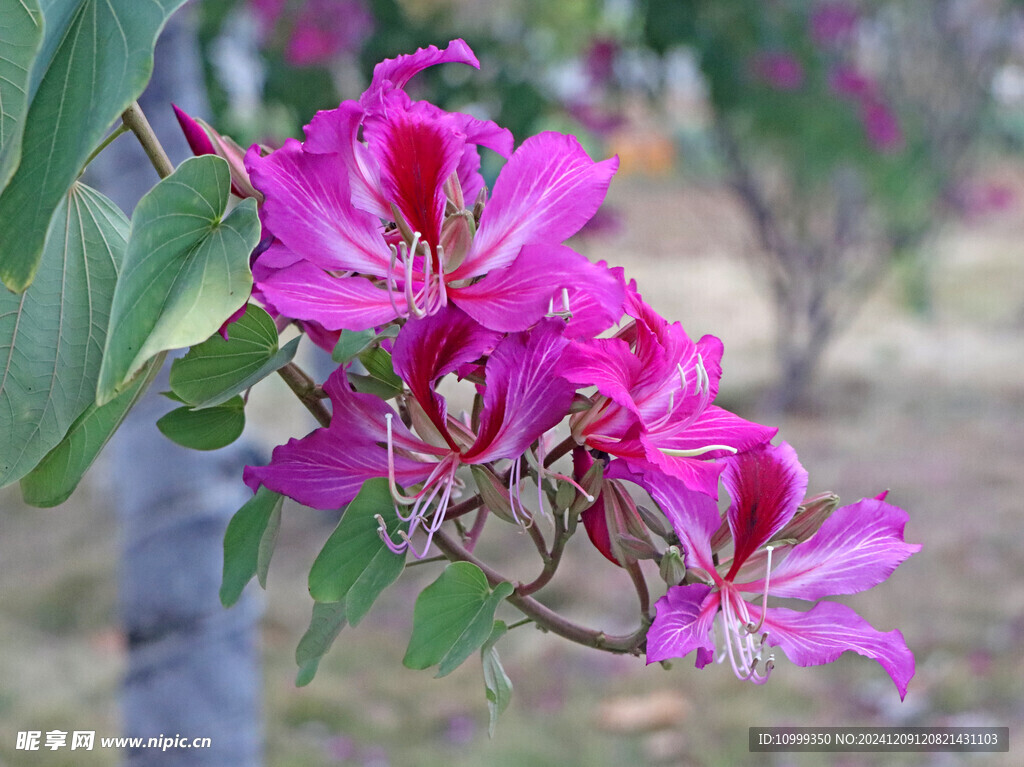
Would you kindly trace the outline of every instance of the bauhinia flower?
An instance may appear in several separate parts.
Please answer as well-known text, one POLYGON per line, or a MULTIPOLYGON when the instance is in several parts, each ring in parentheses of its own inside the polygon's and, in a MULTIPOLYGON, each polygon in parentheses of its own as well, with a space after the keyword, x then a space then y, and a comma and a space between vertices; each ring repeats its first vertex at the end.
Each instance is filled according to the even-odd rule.
POLYGON ((258 285, 266 298, 288 316, 316 321, 329 329, 365 330, 401 318, 425 317, 453 303, 486 327, 507 332, 524 330, 554 310, 569 309, 576 320, 577 304, 592 308, 602 319, 596 332, 613 324, 621 314, 623 287, 621 277, 561 244, 581 229, 599 208, 618 163, 616 158, 594 163, 574 137, 548 132, 529 138, 512 154, 512 134, 497 125, 410 99, 402 88, 418 70, 444 61, 480 66, 468 46, 458 39, 443 50, 431 47, 378 64, 370 86, 358 101, 345 101, 338 109, 319 113, 307 128, 305 143, 293 140, 266 156, 251 150, 245 162, 256 187, 267 197, 262 209, 264 223, 298 260, 263 276, 258 285), (487 200, 479 170, 480 145, 509 158, 487 200))
POLYGON ((679 323, 670 324, 644 303, 632 284, 627 292, 626 313, 634 319, 614 337, 572 342, 562 372, 574 385, 598 387, 591 408, 572 416, 572 432, 579 444, 622 458, 631 470, 638 473, 659 472, 681 479, 687 487, 717 498, 718 478, 724 464, 709 460, 747 450, 770 441, 777 430, 749 422, 713 404, 721 376, 722 343, 711 335, 693 343, 679 323))
POLYGON ((365 479, 388 476, 396 505, 409 507, 408 513, 398 512, 411 525, 400 542, 385 539, 395 552, 407 549, 413 533, 422 525, 428 537, 420 556, 425 555, 433 534, 444 521, 446 509, 462 482, 455 474, 460 467, 506 459, 518 460, 543 433, 557 424, 570 409, 574 390, 557 372, 558 361, 567 341, 560 335, 565 322, 555 318, 544 320, 531 330, 504 336, 481 326, 456 307, 448 307, 427 318, 410 320, 394 342, 394 369, 410 389, 404 400, 415 431, 409 429, 393 408, 374 395, 352 392, 343 369, 336 371, 324 385, 333 405, 330 425, 275 449, 269 466, 246 468, 245 481, 254 488, 261 484, 315 508, 336 509, 354 499, 365 479), (482 404, 477 427, 448 415, 445 400, 435 392, 437 380, 488 353, 484 377, 482 404))
POLYGON ((849 650, 878 661, 891 677, 903 699, 914 670, 914 659, 900 631, 879 632, 850 608, 822 597, 860 592, 885 581, 897 566, 922 547, 903 541, 907 512, 874 497, 835 510, 809 539, 795 544, 777 536, 793 518, 807 487, 807 475, 789 444, 767 446, 730 458, 722 478, 732 500, 726 514, 733 541, 732 556, 719 562, 713 557, 711 539, 721 522, 716 504, 706 495, 695 493, 669 477, 650 482, 650 492, 670 520, 684 548, 688 584, 670 587, 656 605, 657 615, 647 637, 647 662, 683 657, 696 649, 696 664, 700 669, 716 657, 716 632, 720 642, 719 663, 727 658, 738 678, 765 683, 773 666, 773 658, 763 659, 764 646, 778 647, 798 666, 824 665, 849 650), (818 603, 805 612, 768 605, 769 597, 806 600, 818 603))

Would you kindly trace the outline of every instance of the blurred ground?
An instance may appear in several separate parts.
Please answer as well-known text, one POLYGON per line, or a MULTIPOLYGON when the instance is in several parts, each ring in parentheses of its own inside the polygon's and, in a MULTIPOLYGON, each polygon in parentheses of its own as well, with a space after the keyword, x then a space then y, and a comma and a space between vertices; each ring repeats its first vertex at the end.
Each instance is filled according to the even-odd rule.
MULTIPOLYGON (((327 515, 289 506, 270 575, 264 624, 268 766, 507 765, 812 765, 827 761, 818 755, 748 754, 747 727, 755 725, 1008 725, 1017 748, 1024 725, 1024 559, 1021 554, 1024 484, 1024 209, 1019 205, 995 219, 948 227, 927 253, 934 262, 934 313, 927 319, 904 310, 899 281, 890 280, 829 352, 811 409, 778 425, 811 473, 811 491, 836 490, 847 503, 890 487, 889 500, 910 510, 907 539, 925 547, 881 587, 847 601, 879 629, 901 628, 917 657, 917 671, 904 704, 879 665, 851 654, 822 669, 799 669, 782 660, 764 688, 743 684, 720 665, 696 671, 688 659, 667 670, 577 647, 529 628, 518 628, 498 646, 516 691, 492 741, 487 739, 487 715, 479 664, 469 662, 442 681, 401 667, 415 595, 437 572, 436 565, 411 570, 358 628, 343 631, 310 688, 295 689, 293 653, 311 610, 304 577, 333 524, 327 515)), ((104 765, 116 763, 116 751, 26 753, 13 750, 17 730, 70 728, 117 734, 116 688, 123 665, 123 644, 116 628, 114 581, 117 531, 102 486, 128 467, 95 470, 70 503, 53 511, 26 509, 12 487, 0 495, 0 765, 104 765)), ((770 312, 738 251, 745 240, 740 220, 721 190, 676 190, 667 180, 618 179, 609 199, 625 218, 622 234, 580 245, 589 256, 624 265, 654 307, 695 335, 715 332, 726 344, 721 402, 757 421, 758 393, 771 377, 770 312)), ((632 615, 611 613, 609 594, 630 591, 620 572, 596 555, 582 537, 549 593, 552 605, 607 631, 626 629, 632 615)), ((827 760, 840 765, 1020 765, 1020 753, 1002 754, 833 754, 827 760)), ((253 397, 270 420, 251 433, 279 443, 309 422, 299 407, 280 407, 276 380, 253 397)), ((508 567, 528 577, 537 563, 512 561, 508 567)))

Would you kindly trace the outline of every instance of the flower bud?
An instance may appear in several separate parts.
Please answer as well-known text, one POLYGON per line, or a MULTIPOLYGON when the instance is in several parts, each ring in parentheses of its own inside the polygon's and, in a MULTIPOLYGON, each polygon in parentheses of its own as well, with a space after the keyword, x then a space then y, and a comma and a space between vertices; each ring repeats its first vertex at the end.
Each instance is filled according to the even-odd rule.
POLYGON ((683 557, 678 547, 673 545, 668 548, 662 556, 659 567, 659 572, 662 579, 670 586, 678 585, 682 583, 686 575, 686 569, 683 557))
POLYGON ((805 541, 817 532, 820 527, 839 505, 839 496, 830 492, 816 495, 807 499, 799 506, 791 521, 774 536, 778 539, 791 539, 796 543, 805 541))

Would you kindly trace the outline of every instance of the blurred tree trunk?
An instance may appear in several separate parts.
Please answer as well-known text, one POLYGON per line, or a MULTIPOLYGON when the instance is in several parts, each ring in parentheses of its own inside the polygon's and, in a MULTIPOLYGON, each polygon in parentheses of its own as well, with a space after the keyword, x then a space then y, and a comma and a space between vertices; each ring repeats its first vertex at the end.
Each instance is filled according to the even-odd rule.
MULTIPOLYGON (((133 767, 254 767, 262 762, 261 691, 257 637, 258 602, 250 593, 229 611, 219 604, 223 533, 232 514, 250 495, 241 482, 241 469, 246 460, 246 448, 239 443, 215 453, 199 453, 176 446, 158 432, 154 421, 169 408, 158 392, 168 389, 166 368, 112 442, 111 455, 121 536, 120 609, 130 656, 122 694, 123 735, 131 737, 211 738, 211 749, 129 750, 124 763, 133 767)), ((190 112, 203 112, 205 104, 192 6, 174 15, 157 45, 154 76, 140 103, 172 159, 177 162, 190 154, 170 110, 172 100, 190 112)), ((140 196, 157 181, 155 172, 131 136, 121 138, 90 167, 89 179, 130 214, 140 196)))

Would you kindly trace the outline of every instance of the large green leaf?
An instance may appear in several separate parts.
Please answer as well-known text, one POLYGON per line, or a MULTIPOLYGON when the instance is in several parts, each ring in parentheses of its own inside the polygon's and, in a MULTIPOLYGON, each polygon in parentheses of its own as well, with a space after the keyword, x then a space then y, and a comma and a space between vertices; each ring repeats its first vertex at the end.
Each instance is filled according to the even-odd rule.
POLYGON ((348 506, 341 520, 313 564, 309 576, 309 592, 317 602, 345 602, 348 621, 354 626, 363 618, 381 592, 401 575, 405 561, 405 555, 391 552, 378 534, 377 514, 385 520, 389 534, 395 537, 402 526, 397 517, 386 478, 375 478, 366 481, 357 496, 348 506))
POLYGON ((20 487, 24 501, 33 506, 50 507, 63 503, 72 493, 85 473, 134 405, 146 390, 162 366, 163 357, 159 356, 147 364, 147 369, 122 394, 103 406, 90 405, 72 425, 63 439, 36 467, 21 479, 20 487))
POLYGON ((294 357, 300 339, 294 339, 282 349, 278 350, 278 332, 273 320, 264 310, 253 304, 249 304, 244 315, 229 326, 229 340, 216 335, 194 347, 184 357, 174 361, 170 373, 170 384, 174 392, 186 402, 199 409, 220 404, 249 388, 287 363, 294 357))
POLYGON ((0 191, 4 188, 16 169, 21 157, 21 145, 28 105, 29 83, 32 63, 43 38, 43 19, 37 0, 0 0, 0 69, 0 191))
POLYGON ((225 404, 201 410, 194 410, 189 407, 183 407, 170 411, 155 423, 163 435, 182 446, 197 450, 214 450, 222 448, 232 443, 242 434, 245 424, 244 404, 241 396, 237 396, 225 404))
MULTIPOLYGON (((265 552, 276 538, 284 497, 264 487, 260 487, 256 494, 236 512, 229 523, 224 536, 224 554, 222 582, 219 594, 223 606, 229 607, 236 603, 246 585, 261 568, 261 556, 269 564, 269 554, 265 552)), ((265 566, 261 583, 265 583, 265 566)))
POLYGON ((0 487, 20 479, 63 439, 71 424, 93 403, 115 282, 124 254, 129 222, 111 201, 84 185, 75 184, 57 209, 45 247, 39 279, 24 294, 14 294, 0 288, 0 487))
POLYGON ((422 591, 415 603, 412 634, 403 662, 409 668, 424 669, 439 663, 438 678, 447 675, 484 644, 491 635, 494 624, 494 615, 498 605, 515 591, 511 583, 505 582, 498 584, 492 591, 483 572, 474 563, 454 562, 448 566, 436 580, 422 591))
POLYGON ((314 677, 321 660, 346 624, 346 614, 344 602, 324 603, 316 602, 314 606, 310 626, 301 639, 296 649, 296 661, 300 668, 296 680, 296 685, 300 687, 309 684, 314 677))
POLYGON ((45 19, 43 44, 33 64, 28 92, 29 104, 21 147, 21 161, 0 197, 0 280, 13 290, 22 291, 30 284, 37 270, 51 218, 80 172, 89 155, 119 116, 143 90, 152 71, 154 42, 167 19, 186 0, 46 0, 40 4, 45 19))
POLYGON ((222 323, 248 299, 252 284, 248 257, 259 239, 260 227, 254 199, 245 200, 225 216, 230 191, 229 170, 224 159, 211 155, 186 159, 177 170, 143 197, 135 211, 124 264, 111 307, 111 320, 96 397, 101 404, 119 393, 148 359, 159 352, 199 343, 210 337, 222 323))

